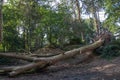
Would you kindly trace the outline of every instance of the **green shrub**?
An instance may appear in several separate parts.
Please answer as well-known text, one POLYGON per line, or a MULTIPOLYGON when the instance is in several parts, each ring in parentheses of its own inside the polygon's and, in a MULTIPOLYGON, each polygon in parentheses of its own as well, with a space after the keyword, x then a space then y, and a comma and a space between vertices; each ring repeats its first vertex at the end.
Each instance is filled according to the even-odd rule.
POLYGON ((116 40, 112 41, 112 42, 101 47, 97 49, 96 49, 95 53, 100 55, 100 56, 104 58, 111 59, 111 58, 116 57, 120 55, 120 40, 116 40))

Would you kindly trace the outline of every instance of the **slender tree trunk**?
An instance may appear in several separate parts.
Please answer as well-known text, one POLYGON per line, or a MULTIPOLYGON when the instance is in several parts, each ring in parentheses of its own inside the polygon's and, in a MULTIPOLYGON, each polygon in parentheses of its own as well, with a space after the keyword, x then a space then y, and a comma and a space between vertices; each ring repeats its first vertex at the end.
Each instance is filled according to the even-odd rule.
POLYGON ((99 12, 97 12, 97 20, 99 28, 99 33, 100 35, 100 30, 101 24, 100 19, 99 12))
MULTIPOLYGON (((82 24, 81 11, 80 4, 79 0, 76 0, 76 5, 78 13, 78 19, 80 23, 81 24, 82 24)), ((80 32, 81 36, 82 41, 84 41, 84 32, 82 28, 81 30, 81 34, 80 32)))
POLYGON ((97 16, 95 12, 93 12, 94 20, 94 24, 96 32, 99 33, 99 30, 97 22, 97 16))
POLYGON ((73 0, 72 0, 71 4, 72 4, 73 15, 74 15, 73 20, 74 22, 77 18, 76 7, 76 5, 75 5, 73 0))
POLYGON ((78 19, 80 22, 81 24, 81 10, 79 0, 76 0, 76 5, 78 13, 78 19))
POLYGON ((81 32, 81 37, 83 43, 84 41, 84 32, 81 32))
POLYGON ((48 39, 49 45, 52 45, 52 37, 51 26, 49 26, 48 29, 48 39))
POLYGON ((92 14, 94 21, 94 25, 96 33, 99 34, 99 30, 100 24, 99 25, 100 21, 99 22, 98 17, 96 12, 93 8, 92 14))
POLYGON ((3 0, 0 0, 0 42, 2 42, 3 37, 1 36, 3 36, 2 32, 3 26, 3 21, 2 10, 3 0))
POLYGON ((100 26, 100 22, 99 18, 97 14, 97 10, 95 6, 95 4, 92 0, 92 10, 91 10, 94 21, 94 25, 97 35, 99 35, 100 31, 99 32, 100 26))

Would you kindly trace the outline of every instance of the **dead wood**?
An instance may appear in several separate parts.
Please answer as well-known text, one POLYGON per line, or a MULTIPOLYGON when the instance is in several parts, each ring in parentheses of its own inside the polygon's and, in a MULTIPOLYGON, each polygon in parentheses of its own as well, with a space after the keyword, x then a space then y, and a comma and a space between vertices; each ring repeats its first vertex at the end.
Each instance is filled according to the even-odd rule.
POLYGON ((48 66, 55 64, 56 62, 64 60, 75 56, 79 54, 83 54, 87 52, 88 52, 92 52, 90 53, 91 55, 93 50, 99 47, 103 44, 104 40, 100 39, 99 40, 92 44, 81 47, 80 48, 71 50, 64 53, 58 54, 59 55, 55 55, 48 57, 35 57, 25 56, 13 54, 10 54, 0 53, 0 57, 7 57, 12 58, 25 60, 30 62, 32 63, 20 66, 12 67, 4 68, 0 68, 0 70, 4 70, 2 71, 7 72, 9 73, 9 76, 15 76, 19 74, 26 73, 28 71, 39 68, 40 69, 46 68, 48 66))
POLYGON ((27 56, 23 55, 25 56, 15 54, 9 53, 0 53, 0 57, 5 57, 17 59, 23 59, 21 60, 31 61, 29 62, 34 61, 35 58, 27 56))
POLYGON ((17 67, 12 70, 9 74, 9 76, 15 76, 19 74, 24 73, 30 70, 40 68, 47 67, 45 66, 49 63, 43 61, 41 62, 31 63, 26 65, 20 66, 17 67))
POLYGON ((29 56, 34 57, 49 57, 59 55, 61 53, 53 54, 49 54, 51 53, 47 54, 32 54, 29 56))

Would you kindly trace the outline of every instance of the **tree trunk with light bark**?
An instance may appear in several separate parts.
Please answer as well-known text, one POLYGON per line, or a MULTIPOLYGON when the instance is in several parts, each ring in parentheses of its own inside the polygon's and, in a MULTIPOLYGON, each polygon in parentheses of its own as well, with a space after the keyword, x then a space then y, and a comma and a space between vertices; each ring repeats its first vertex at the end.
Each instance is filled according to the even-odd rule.
POLYGON ((0 68, 0 72, 4 73, 8 73, 10 77, 11 76, 15 76, 19 74, 26 73, 26 72, 38 69, 43 69, 51 65, 53 65, 58 62, 69 58, 72 58, 73 56, 85 54, 88 52, 91 52, 90 54, 92 54, 92 51, 93 51, 97 48, 101 46, 103 44, 104 40, 101 39, 92 44, 88 45, 75 49, 68 51, 64 53, 59 54, 50 56, 48 57, 49 56, 45 57, 47 56, 39 57, 31 56, 27 55, 27 56, 12 54, 6 53, 7 54, 3 53, 0 53, 0 57, 6 57, 18 59, 29 61, 31 63, 24 65, 20 66, 4 67, 0 68))

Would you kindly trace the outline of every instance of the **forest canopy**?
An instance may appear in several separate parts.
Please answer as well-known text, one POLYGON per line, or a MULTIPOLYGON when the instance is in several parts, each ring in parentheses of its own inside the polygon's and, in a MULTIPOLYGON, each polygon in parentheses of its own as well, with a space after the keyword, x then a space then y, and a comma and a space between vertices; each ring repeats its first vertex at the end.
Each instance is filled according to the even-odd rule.
POLYGON ((0 0, 1 1, 0 8, 0 18, 1 22, 0 23, 0 27, 1 37, 2 41, 0 45, 0 50, 5 52, 10 51, 34 51, 40 48, 49 46, 53 47, 62 48, 67 45, 71 45, 76 44, 80 45, 87 44, 94 42, 96 36, 105 32, 105 31, 109 32, 113 35, 114 35, 118 36, 113 38, 119 38, 120 28, 120 1, 118 0, 11 0, 3 1, 5 0, 0 0), (108 17, 103 21, 100 21, 100 14, 99 14, 101 11, 105 12, 104 16, 108 17), (85 15, 90 17, 87 18, 83 18, 82 16, 85 15))

